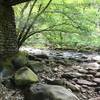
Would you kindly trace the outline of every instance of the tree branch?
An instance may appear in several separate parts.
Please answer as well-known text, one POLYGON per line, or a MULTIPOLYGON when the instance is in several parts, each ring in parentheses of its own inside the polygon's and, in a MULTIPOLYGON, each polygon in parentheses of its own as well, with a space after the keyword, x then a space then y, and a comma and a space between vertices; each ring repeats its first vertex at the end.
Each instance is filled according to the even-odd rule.
MULTIPOLYGON (((27 24, 29 20, 30 16, 32 12, 32 10, 35 5, 37 1, 38 0, 35 0, 32 5, 29 12, 27 19, 24 26, 22 30, 18 36, 18 41, 20 41, 20 40, 23 36, 25 34, 23 34, 26 28, 27 28, 27 24)), ((26 5, 27 5, 27 4, 26 3, 26 5)))
POLYGON ((22 45, 23 41, 25 41, 26 38, 28 33, 29 33, 32 27, 38 18, 48 7, 52 1, 53 0, 49 0, 46 6, 39 12, 38 13, 35 17, 31 23, 28 27, 26 31, 23 36, 22 35, 20 39, 18 39, 18 43, 19 47, 22 45))

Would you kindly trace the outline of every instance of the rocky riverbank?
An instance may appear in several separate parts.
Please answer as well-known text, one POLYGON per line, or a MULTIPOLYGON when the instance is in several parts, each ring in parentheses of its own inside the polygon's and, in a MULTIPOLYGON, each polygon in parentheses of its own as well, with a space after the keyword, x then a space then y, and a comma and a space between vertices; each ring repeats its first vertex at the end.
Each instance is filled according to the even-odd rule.
POLYGON ((25 50, 28 51, 28 56, 27 54, 26 58, 21 57, 15 58, 13 61, 13 65, 18 69, 14 71, 16 74, 12 75, 13 77, 6 79, 3 80, 1 85, 0 94, 0 100, 22 100, 26 99, 27 100, 31 100, 34 98, 38 100, 40 100, 38 97, 40 95, 41 100, 57 100, 58 100, 59 97, 62 100, 68 100, 68 99, 69 98, 73 98, 69 100, 94 100, 100 100, 100 55, 97 53, 89 53, 91 54, 85 53, 74 52, 70 51, 71 52, 53 51, 35 50, 31 48, 25 50), (26 70, 27 69, 30 74, 30 70, 32 71, 31 76, 31 78, 28 77, 30 76, 26 70), (35 73, 37 78, 38 76, 38 81, 36 77, 35 79, 35 83, 33 82, 34 76, 35 73), (60 94, 63 94, 65 98, 62 98, 60 94), (64 91, 66 91, 66 93, 63 92, 63 88, 64 86, 64 91), (46 93, 52 94, 52 96, 47 94, 46 93), (55 91, 55 88, 57 88, 59 89, 55 91), (70 95, 66 95, 67 92, 70 95), (41 98, 41 93, 42 95, 43 98, 41 98), (17 74, 18 74, 16 79, 16 75, 17 74), (20 82, 19 83, 19 84, 16 83, 20 82), (33 94, 34 92, 35 96, 33 94), (31 99, 29 98, 30 96, 31 98, 31 99), (29 85, 32 84, 34 85, 29 85), (20 85, 22 86, 17 86, 20 85), (50 87, 51 89, 48 88, 50 87), (36 90, 38 89, 39 91, 36 90), (57 98, 54 97, 56 96, 57 98), (53 90, 52 88, 53 86, 53 90))

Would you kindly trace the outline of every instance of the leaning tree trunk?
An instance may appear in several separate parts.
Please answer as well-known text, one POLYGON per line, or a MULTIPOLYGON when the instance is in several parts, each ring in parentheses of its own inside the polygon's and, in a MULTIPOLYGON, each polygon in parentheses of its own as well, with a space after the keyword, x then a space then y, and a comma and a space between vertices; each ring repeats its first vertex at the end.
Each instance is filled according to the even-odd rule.
POLYGON ((0 1, 0 57, 6 57, 14 54, 18 52, 17 39, 16 31, 15 20, 14 12, 12 7, 7 5, 6 3, 1 3, 0 1))

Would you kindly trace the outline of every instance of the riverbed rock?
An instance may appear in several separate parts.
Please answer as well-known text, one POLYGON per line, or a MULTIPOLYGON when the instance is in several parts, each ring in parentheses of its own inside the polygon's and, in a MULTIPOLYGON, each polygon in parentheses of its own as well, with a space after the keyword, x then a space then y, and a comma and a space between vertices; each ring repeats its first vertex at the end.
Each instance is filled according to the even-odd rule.
POLYGON ((59 79, 55 79, 47 78, 45 80, 47 84, 54 85, 59 85, 64 86, 65 84, 64 85, 64 80, 59 79))
POLYGON ((100 79, 100 72, 97 72, 95 76, 95 77, 99 77, 100 79))
POLYGON ((91 74, 95 76, 97 72, 96 70, 88 69, 86 70, 88 70, 88 74, 91 74))
POLYGON ((49 58, 45 53, 42 53, 38 54, 29 54, 28 58, 31 60, 33 60, 37 58, 45 59, 49 59, 49 58))
POLYGON ((27 59, 25 56, 20 56, 16 57, 12 59, 12 63, 14 67, 14 69, 18 70, 20 68, 26 65, 28 60, 27 59))
POLYGON ((83 79, 80 79, 76 82, 81 85, 83 85, 94 86, 98 85, 96 83, 88 81, 83 79))
POLYGON ((75 97, 75 94, 74 94, 69 90, 61 86, 54 85, 40 84, 35 84, 34 86, 33 84, 25 95, 26 100, 79 100, 76 95, 75 97))
POLYGON ((78 72, 83 74, 87 74, 88 72, 88 71, 82 68, 77 70, 79 71, 78 72))
POLYGON ((97 56, 92 57, 92 60, 96 61, 100 63, 100 56, 99 55, 95 55, 97 56))
POLYGON ((95 91, 98 92, 100 91, 100 87, 98 86, 99 87, 95 87, 95 91))
POLYGON ((92 98, 88 100, 100 100, 100 97, 95 97, 97 98, 92 98))
POLYGON ((77 72, 66 72, 68 73, 64 73, 62 76, 63 78, 70 79, 76 78, 85 77, 85 75, 77 72))
POLYGON ((14 80, 15 78, 15 84, 19 86, 29 85, 30 84, 38 82, 38 77, 32 70, 27 67, 24 67, 20 69, 15 73, 14 80))
POLYGON ((100 65, 96 62, 93 62, 89 63, 83 63, 81 66, 86 69, 96 70, 100 69, 100 65))
POLYGON ((30 69, 36 73, 38 72, 42 72, 44 70, 45 64, 41 62, 37 61, 28 61, 28 65, 30 69))
POLYGON ((87 74, 86 77, 86 79, 91 81, 92 79, 93 81, 94 77, 92 74, 87 74))
POLYGON ((94 80, 93 81, 99 84, 100 84, 100 78, 94 78, 94 80))
POLYGON ((66 82, 66 87, 72 90, 72 91, 79 92, 81 87, 80 86, 76 84, 72 84, 71 82, 66 82))

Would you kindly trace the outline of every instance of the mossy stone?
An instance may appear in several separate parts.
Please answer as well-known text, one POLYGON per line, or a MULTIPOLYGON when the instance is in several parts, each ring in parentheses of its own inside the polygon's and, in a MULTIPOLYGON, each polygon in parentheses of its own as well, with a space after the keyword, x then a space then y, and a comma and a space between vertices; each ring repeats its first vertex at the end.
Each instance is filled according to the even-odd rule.
POLYGON ((16 72, 14 77, 15 79, 15 84, 19 86, 28 85, 32 84, 30 83, 35 83, 39 81, 38 78, 38 77, 32 70, 27 67, 22 67, 24 68, 21 68, 16 72))

